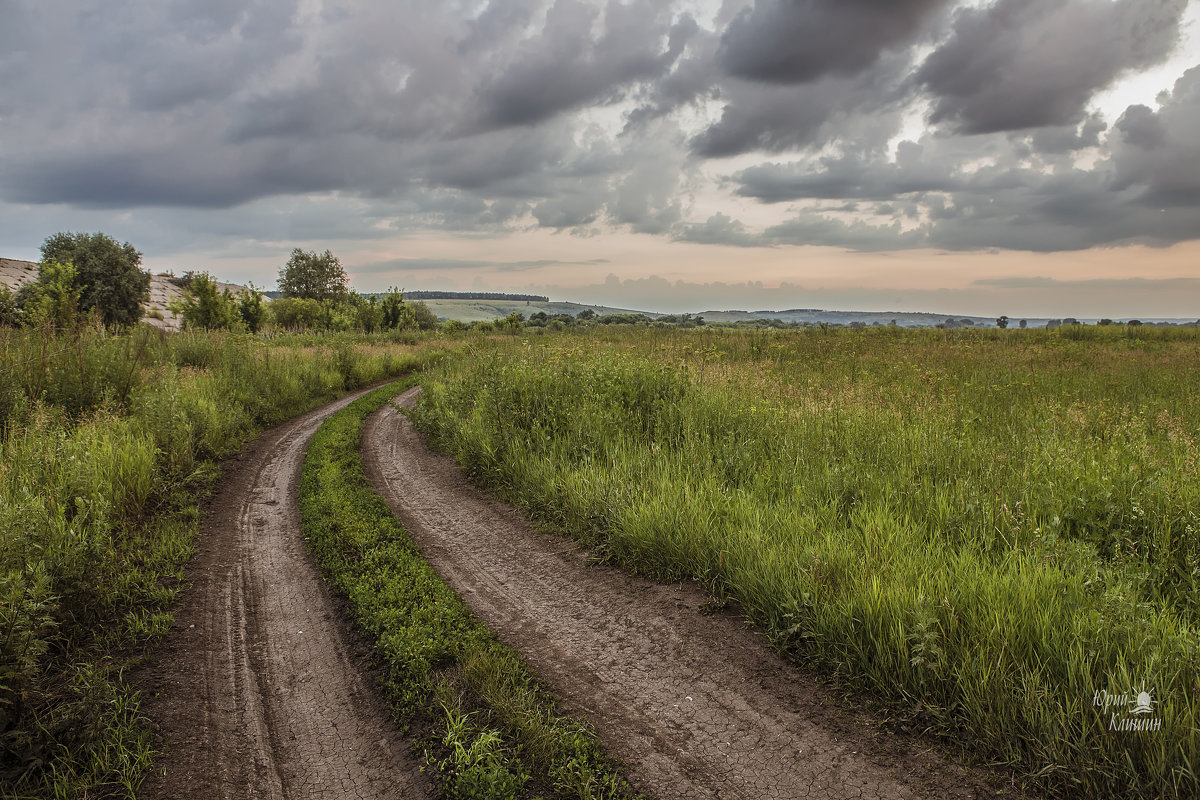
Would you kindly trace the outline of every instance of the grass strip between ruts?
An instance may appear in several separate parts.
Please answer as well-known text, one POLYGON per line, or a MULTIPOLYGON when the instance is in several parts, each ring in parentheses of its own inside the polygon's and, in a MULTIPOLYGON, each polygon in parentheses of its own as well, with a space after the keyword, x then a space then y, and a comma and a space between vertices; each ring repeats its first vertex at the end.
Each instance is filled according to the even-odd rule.
POLYGON ((369 640, 382 667, 385 692, 399 726, 422 733, 420 741, 426 764, 436 775, 439 793, 445 797, 492 798, 547 796, 579 798, 626 798, 634 795, 584 724, 558 713, 553 698, 539 688, 521 658, 472 616, 462 599, 436 574, 365 476, 359 449, 364 419, 416 381, 411 378, 373 391, 330 418, 313 437, 301 474, 300 503, 303 534, 330 584, 348 600, 350 614, 369 640))

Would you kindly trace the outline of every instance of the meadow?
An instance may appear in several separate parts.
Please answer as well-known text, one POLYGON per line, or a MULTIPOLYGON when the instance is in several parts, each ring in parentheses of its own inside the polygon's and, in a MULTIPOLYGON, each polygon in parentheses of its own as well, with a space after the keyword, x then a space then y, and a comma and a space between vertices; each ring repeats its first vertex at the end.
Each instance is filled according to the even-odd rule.
POLYGON ((1200 430, 1200 334, 1184 329, 1070 327, 1054 330, 812 329, 792 332, 709 330, 617 329, 534 336, 473 337, 467 350, 427 371, 415 422, 481 484, 521 507, 546 527, 584 540, 606 558, 658 579, 699 581, 718 598, 733 600, 781 648, 846 689, 890 707, 902 724, 929 731, 971 759, 1002 765, 1021 782, 1060 796, 1195 797, 1200 767, 1200 489, 1195 480, 1200 430), (1148 712, 1131 716, 1125 700, 1146 692, 1148 712))
POLYGON ((217 461, 232 454, 259 431, 353 388, 414 371, 438 356, 438 338, 396 332, 371 336, 254 336, 192 331, 169 335, 144 327, 118 337, 84 326, 65 333, 33 328, 0 330, 0 795, 11 797, 131 796, 151 763, 151 740, 125 672, 170 627, 172 606, 184 584, 184 566, 193 549, 200 499, 218 475, 217 461))

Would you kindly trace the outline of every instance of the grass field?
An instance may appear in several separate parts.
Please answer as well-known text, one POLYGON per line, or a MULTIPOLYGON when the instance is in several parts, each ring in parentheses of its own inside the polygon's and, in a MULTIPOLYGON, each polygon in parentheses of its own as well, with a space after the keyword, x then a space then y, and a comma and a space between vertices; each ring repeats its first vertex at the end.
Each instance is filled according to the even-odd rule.
POLYGON ((216 460, 236 452, 256 432, 355 387, 407 372, 428 363, 438 342, 410 335, 387 337, 283 337, 276 340, 195 332, 169 335, 143 328, 127 336, 107 337, 87 329, 66 335, 0 328, 0 797, 75 797, 130 796, 151 762, 150 741, 124 671, 168 626, 196 529, 197 501, 217 475, 216 460))
POLYGON ((692 578, 736 602, 782 647, 854 690, 879 698, 984 761, 1007 764, 1033 784, 1063 796, 1194 797, 1198 790, 1200 706, 1200 488, 1195 479, 1200 430, 1200 336, 1194 331, 1117 326, 1028 331, 813 330, 784 333, 649 330, 485 339, 428 373, 416 422, 477 479, 551 527, 576 535, 631 569, 665 579, 692 578), (1149 694, 1149 714, 1103 701, 1129 692, 1149 694))

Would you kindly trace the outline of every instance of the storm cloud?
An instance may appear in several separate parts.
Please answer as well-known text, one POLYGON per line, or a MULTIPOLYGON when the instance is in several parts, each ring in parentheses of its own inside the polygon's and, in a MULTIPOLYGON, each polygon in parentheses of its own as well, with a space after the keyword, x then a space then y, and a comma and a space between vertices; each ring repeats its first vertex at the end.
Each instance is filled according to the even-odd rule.
POLYGON ((1123 72, 1148 67, 1164 59, 1178 42, 1180 21, 1188 0, 1119 0, 1110 3, 1091 0, 1000 0, 988 6, 958 10, 951 35, 927 58, 914 77, 934 94, 933 122, 951 122, 964 133, 985 133, 1073 123, 1079 120, 1094 93, 1112 83, 1123 72))
POLYGON ((774 248, 813 244, 868 251, 919 247, 1052 251, 1131 243, 1166 245, 1200 236, 1200 69, 1113 112, 1096 105, 1101 93, 1179 53, 1187 0, 758 0, 312 0, 128 0, 63 4, 7 0, 0 32, 0 243, 14 243, 55 208, 75 219, 89 210, 137 219, 146 240, 266 247, 303 229, 354 240, 442 231, 465 237, 540 230, 591 236, 613 230, 690 243, 774 248))

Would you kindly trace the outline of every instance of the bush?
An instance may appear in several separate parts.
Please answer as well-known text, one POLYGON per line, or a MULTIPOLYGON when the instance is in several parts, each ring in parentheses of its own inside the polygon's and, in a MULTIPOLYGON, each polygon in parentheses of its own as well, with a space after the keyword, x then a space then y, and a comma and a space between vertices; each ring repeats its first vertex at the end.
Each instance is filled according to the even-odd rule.
POLYGON ((321 303, 316 300, 284 297, 273 300, 269 307, 272 320, 275 325, 282 328, 295 330, 308 329, 314 329, 320 326, 323 319, 324 309, 321 303))
POLYGON ((233 329, 240 321, 232 293, 227 289, 221 290, 215 280, 207 272, 193 273, 185 292, 184 298, 177 311, 183 318, 185 328, 197 328, 205 330, 224 330, 233 329))

